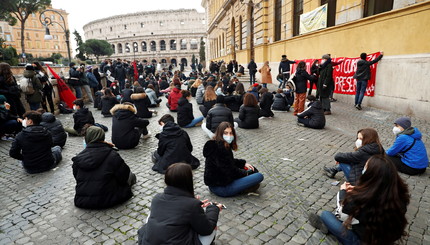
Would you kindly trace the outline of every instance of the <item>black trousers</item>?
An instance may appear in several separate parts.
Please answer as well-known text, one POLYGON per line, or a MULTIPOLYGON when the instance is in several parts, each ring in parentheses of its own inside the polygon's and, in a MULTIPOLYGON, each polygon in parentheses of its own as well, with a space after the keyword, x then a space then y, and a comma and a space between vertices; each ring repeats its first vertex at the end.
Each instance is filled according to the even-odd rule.
POLYGON ((52 91, 48 92, 45 92, 44 90, 42 97, 42 108, 46 111, 48 111, 47 107, 47 103, 46 102, 48 101, 50 109, 50 112, 54 114, 55 111, 54 106, 52 95, 52 91))
POLYGON ((422 169, 418 169, 412 168, 408 166, 402 162, 400 156, 388 156, 388 157, 394 164, 399 172, 404 173, 410 175, 416 175, 421 174, 425 172, 426 168, 422 169))

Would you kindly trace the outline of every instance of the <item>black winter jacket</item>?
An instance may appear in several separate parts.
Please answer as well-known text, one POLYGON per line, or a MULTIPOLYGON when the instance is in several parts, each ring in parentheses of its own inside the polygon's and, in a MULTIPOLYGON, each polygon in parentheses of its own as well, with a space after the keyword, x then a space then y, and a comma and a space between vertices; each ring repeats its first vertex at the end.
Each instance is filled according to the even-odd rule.
POLYGON ((298 119, 299 118, 303 118, 307 117, 310 118, 309 126, 312 128, 317 129, 323 129, 325 126, 326 121, 323 109, 320 101, 316 101, 309 104, 307 109, 301 113, 297 114, 298 119))
POLYGON ((150 112, 148 108, 151 104, 151 102, 149 98, 146 94, 142 93, 136 93, 131 95, 131 100, 132 98, 133 102, 137 109, 137 116, 143 118, 151 118, 152 116, 152 112, 150 112))
POLYGON ((193 169, 196 169, 200 164, 199 160, 191 154, 193 147, 190 139, 187 133, 183 130, 176 124, 172 122, 169 122, 164 125, 162 133, 155 135, 159 140, 158 146, 157 153, 160 157, 151 169, 160 173, 164 173, 167 168, 172 164, 180 162, 184 162, 190 164, 193 169))
POLYGON ((110 96, 103 96, 101 99, 101 103, 102 109, 101 114, 106 117, 111 117, 112 115, 110 112, 111 109, 117 104, 119 104, 118 99, 117 101, 116 97, 110 96))
POLYGON ((234 95, 226 96, 225 99, 226 106, 230 109, 235 112, 238 112, 240 108, 243 103, 243 99, 244 95, 242 94, 243 95, 237 94, 239 95, 234 95))
POLYGON ((333 73, 333 67, 331 63, 331 59, 329 59, 321 66, 319 79, 317 85, 317 92, 321 98, 329 98, 331 92, 334 88, 333 73), (326 87, 323 86, 326 85, 326 87))
POLYGON ((137 128, 145 128, 149 125, 149 121, 145 119, 142 119, 136 116, 134 107, 130 105, 124 105, 122 104, 114 106, 111 110, 113 116, 112 121, 112 142, 120 149, 132 149, 138 145, 141 134, 137 128))
POLYGON ((257 71, 257 66, 255 62, 253 61, 251 61, 248 65, 248 67, 247 67, 249 71, 250 74, 255 74, 257 71))
POLYGON ((205 212, 201 206, 201 202, 189 193, 181 189, 167 185, 163 193, 157 194, 152 201, 151 206, 151 213, 147 223, 138 231, 138 245, 166 244, 201 245, 198 235, 206 236, 211 234, 215 228, 218 220, 219 208, 214 205, 208 206, 205 212))
POLYGON ((202 113, 203 117, 205 117, 206 118, 209 111, 209 110, 213 108, 216 103, 216 100, 207 101, 206 102, 204 98, 203 99, 203 106, 200 106, 200 110, 202 113))
POLYGON ((290 106, 287 101, 285 94, 281 93, 277 93, 274 97, 274 101, 272 105, 272 110, 285 111, 289 111, 290 107, 290 106))
POLYGON ((244 168, 246 161, 241 159, 235 159, 232 152, 231 148, 226 149, 224 145, 224 141, 218 142, 214 140, 208 140, 204 146, 203 153, 204 157, 206 158, 205 162, 204 183, 208 186, 225 186, 237 179, 247 176, 247 172, 244 168))
POLYGON ((130 96, 133 94, 133 90, 131 89, 123 89, 122 92, 122 97, 123 95, 121 102, 121 103, 128 102, 133 103, 133 102, 130 96))
POLYGON ((382 54, 378 56, 378 57, 371 61, 369 61, 361 59, 357 62, 357 70, 353 77, 358 80, 368 80, 372 77, 371 76, 370 66, 378 62, 378 61, 382 59, 383 55, 382 54))
POLYGON ((273 94, 269 92, 267 92, 263 94, 261 98, 260 105, 261 110, 260 111, 260 118, 261 116, 266 117, 273 117, 274 115, 274 114, 271 110, 272 105, 274 101, 273 98, 273 94))
POLYGON ((254 107, 250 107, 242 105, 240 108, 239 113, 239 120, 237 120, 239 128, 251 129, 254 129, 259 127, 259 120, 260 109, 258 105, 254 107))
POLYGON ((80 135, 81 133, 81 131, 85 124, 89 124, 94 125, 95 123, 95 121, 91 112, 88 108, 82 108, 78 110, 73 114, 74 122, 74 128, 80 135))
POLYGON ((114 72, 114 76, 117 80, 122 81, 124 81, 126 77, 126 70, 122 64, 117 64, 117 66, 115 68, 114 72))
POLYGON ((307 91, 307 81, 309 80, 313 80, 314 78, 313 76, 309 75, 307 71, 305 70, 297 70, 296 74, 295 72, 295 77, 296 93, 306 93, 307 91))
POLYGON ((210 109, 206 118, 206 127, 214 133, 221 122, 230 122, 233 126, 234 122, 233 117, 231 110, 228 108, 223 104, 218 103, 211 109, 210 109))
POLYGON ((291 61, 287 59, 285 60, 283 60, 280 62, 278 70, 279 74, 282 74, 284 72, 289 72, 290 70, 290 64, 294 64, 296 63, 295 61, 291 61))
POLYGON ((349 177, 350 182, 352 185, 356 185, 356 183, 361 176, 362 175, 362 171, 367 161, 371 156, 384 153, 384 148, 383 150, 382 146, 380 150, 378 143, 372 143, 359 147, 357 151, 345 153, 337 153, 335 156, 335 160, 340 163, 345 163, 351 165, 351 169, 349 177))
POLYGON ((39 125, 43 126, 48 129, 52 136, 53 141, 53 145, 56 146, 64 147, 65 144, 67 139, 67 135, 64 129, 62 124, 53 114, 49 112, 45 112, 42 116, 42 121, 39 125))
POLYGON ((192 105, 186 98, 182 97, 181 97, 178 102, 177 115, 177 121, 179 126, 183 127, 191 123, 194 118, 193 113, 193 109, 192 105))
POLYGON ((87 144, 85 149, 76 156, 72 158, 73 163, 72 167, 74 176, 76 181, 76 192, 74 202, 76 207, 90 209, 102 209, 111 207, 124 202, 132 197, 131 188, 128 183, 128 179, 130 174, 130 169, 121 157, 111 146, 106 143, 98 142, 87 144))
POLYGON ((50 170, 55 166, 55 164, 51 149, 52 145, 52 136, 46 128, 42 126, 38 125, 32 125, 23 129, 16 137, 12 144, 9 154, 11 157, 22 161, 25 169, 28 173, 38 173, 50 170))

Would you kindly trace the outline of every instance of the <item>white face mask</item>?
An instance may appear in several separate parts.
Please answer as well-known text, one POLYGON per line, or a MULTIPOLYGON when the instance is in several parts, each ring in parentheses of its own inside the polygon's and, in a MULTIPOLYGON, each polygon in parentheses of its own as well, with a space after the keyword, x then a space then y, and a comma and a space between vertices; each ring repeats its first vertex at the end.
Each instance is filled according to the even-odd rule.
POLYGON ((394 135, 396 135, 402 132, 403 131, 399 128, 395 126, 394 128, 393 126, 393 131, 394 135))
POLYGON ((24 128, 27 127, 27 119, 25 119, 22 121, 22 125, 24 128))
POLYGON ((362 140, 361 139, 357 139, 355 143, 356 147, 356 148, 360 148, 362 145, 362 140))
POLYGON ((116 86, 113 86, 113 89, 116 89, 116 86))
POLYGON ((73 110, 77 110, 77 106, 75 104, 73 107, 73 110))
POLYGON ((306 109, 308 106, 309 108, 310 101, 306 101, 305 104, 306 109))
POLYGON ((223 139, 229 144, 231 144, 233 142, 234 138, 234 136, 223 135, 223 139))
POLYGON ((160 126, 160 131, 163 131, 163 127, 165 126, 161 125, 160 126))

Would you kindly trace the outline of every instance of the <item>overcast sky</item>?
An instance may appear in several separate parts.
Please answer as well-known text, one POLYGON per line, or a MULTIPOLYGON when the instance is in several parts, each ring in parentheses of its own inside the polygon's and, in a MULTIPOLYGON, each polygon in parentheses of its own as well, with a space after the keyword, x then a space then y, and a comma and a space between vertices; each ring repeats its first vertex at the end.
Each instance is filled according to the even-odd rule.
MULTIPOLYGON (((201 6, 201 0, 119 0, 115 1, 97 0, 51 0, 53 8, 60 8, 66 10, 69 14, 68 18, 70 31, 72 34, 75 29, 79 31, 84 39, 83 26, 91 21, 115 15, 131 13, 143 11, 177 9, 197 9, 198 12, 204 12, 204 10, 201 6)), ((74 39, 74 37, 71 33, 71 41, 73 49, 76 45, 74 39)))

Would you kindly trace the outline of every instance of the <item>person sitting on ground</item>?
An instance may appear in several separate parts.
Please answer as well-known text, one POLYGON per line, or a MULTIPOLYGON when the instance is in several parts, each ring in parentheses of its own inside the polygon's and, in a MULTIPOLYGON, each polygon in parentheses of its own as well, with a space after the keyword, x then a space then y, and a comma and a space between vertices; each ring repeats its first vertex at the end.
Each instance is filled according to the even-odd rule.
POLYGON ((206 88, 206 92, 204 93, 203 100, 203 105, 200 106, 199 109, 204 117, 207 117, 207 114, 210 109, 216 104, 216 100, 217 96, 212 86, 207 86, 206 88))
POLYGON ((362 174, 365 165, 368 159, 374 155, 384 154, 384 149, 380 142, 378 134, 376 130, 372 128, 366 128, 360 129, 357 133, 357 138, 355 144, 355 151, 346 153, 337 153, 334 158, 336 162, 336 167, 324 167, 324 171, 325 171, 328 177, 333 178, 338 171, 343 171, 346 179, 351 185, 356 185, 357 180, 359 179, 362 174))
POLYGON ((205 92, 205 88, 207 84, 206 82, 202 82, 197 88, 196 95, 196 100, 197 104, 203 104, 203 101, 205 92))
POLYGON ((239 69, 237 73, 236 74, 237 77, 241 77, 245 74, 245 70, 243 66, 241 65, 239 65, 239 69))
POLYGON ((193 178, 192 169, 188 164, 180 163, 176 163, 168 167, 165 176, 165 182, 167 186, 164 190, 164 193, 157 194, 153 199, 151 205, 150 214, 145 225, 138 231, 138 245, 149 244, 184 244, 209 245, 214 241, 216 233, 216 228, 218 217, 223 205, 216 203, 211 203, 207 200, 200 201, 194 194, 193 178))
POLYGON ((127 102, 132 103, 131 95, 133 94, 133 89, 131 89, 131 87, 130 83, 125 83, 125 89, 123 89, 121 93, 122 93, 122 96, 121 103, 123 103, 127 102))
POLYGON ((271 109, 273 102, 273 94, 269 92, 267 88, 262 88, 258 91, 261 95, 260 108, 261 108, 260 113, 260 117, 268 117, 272 118, 274 115, 274 114, 271 109))
POLYGON ((236 129, 238 125, 235 121, 234 123, 232 112, 230 109, 225 106, 224 99, 225 97, 222 95, 218 95, 216 99, 216 103, 214 107, 210 109, 206 118, 206 123, 203 123, 202 126, 203 131, 207 134, 209 138, 213 138, 215 132, 219 124, 223 122, 228 122, 232 124, 236 129))
POLYGON ((110 111, 116 104, 120 104, 119 103, 116 97, 112 92, 111 89, 108 88, 104 90, 104 95, 101 100, 101 104, 102 108, 101 114, 105 117, 110 117, 113 115, 109 113, 111 112, 110 111))
POLYGON ((309 102, 308 107, 306 110, 301 113, 297 114, 298 120, 298 125, 301 126, 317 129, 323 129, 325 126, 326 121, 324 111, 322 108, 321 102, 315 99, 317 98, 313 95, 308 95, 307 98, 309 102))
POLYGON ((290 107, 294 104, 295 96, 294 98, 294 93, 292 87, 291 88, 290 84, 286 84, 285 88, 283 93, 285 94, 286 98, 287 101, 290 106, 290 107))
POLYGON ((131 95, 131 100, 132 98, 133 103, 136 107, 137 111, 137 116, 141 118, 150 118, 154 115, 153 114, 157 115, 157 111, 147 109, 151 106, 151 102, 148 96, 144 91, 144 88, 140 87, 137 87, 135 93, 131 95))
POLYGON ((73 128, 67 127, 66 126, 65 130, 69 135, 76 136, 81 136, 83 132, 82 131, 83 127, 87 124, 94 125, 95 121, 91 111, 87 108, 85 108, 83 99, 78 99, 73 102, 74 105, 73 108, 76 111, 73 115, 74 120, 74 124, 73 128))
POLYGON ((226 96, 225 99, 226 106, 230 109, 235 112, 238 112, 240 108, 243 103, 243 99, 245 94, 245 90, 243 84, 239 82, 236 86, 235 89, 235 90, 232 95, 226 96))
POLYGON ((179 100, 178 103, 178 110, 177 117, 178 125, 185 128, 188 128, 201 125, 204 118, 203 116, 196 118, 194 118, 193 113, 193 107, 191 103, 188 101, 192 99, 190 91, 186 90, 181 90, 182 96, 179 100))
POLYGON ((6 98, 4 95, 0 95, 0 136, 2 140, 7 140, 12 141, 16 134, 17 134, 22 130, 22 126, 21 125, 22 119, 21 119, 16 116, 12 115, 11 111, 11 105, 6 102, 6 98))
POLYGON ((204 183, 208 186, 210 191, 215 194, 222 197, 229 197, 237 195, 242 192, 255 192, 259 187, 260 182, 264 179, 263 175, 256 170, 256 168, 242 159, 235 159, 232 152, 237 150, 236 135, 235 130, 232 124, 228 122, 222 122, 218 127, 213 138, 204 144, 203 154, 206 159, 205 164, 204 179, 204 183))
POLYGON ((192 97, 196 97, 197 92, 198 88, 202 83, 202 80, 200 79, 196 79, 194 83, 191 85, 190 90, 192 97))
POLYGON ((158 144, 158 149, 153 153, 152 160, 154 163, 152 170, 156 171, 163 174, 170 165, 180 162, 184 162, 191 165, 192 169, 196 169, 200 164, 199 160, 191 154, 193 150, 193 147, 190 139, 186 131, 182 130, 174 121, 174 118, 169 114, 165 114, 167 115, 162 116, 158 122, 162 130, 160 133, 155 136, 159 141, 158 144))
POLYGON ((259 127, 259 120, 260 108, 256 99, 252 94, 248 93, 244 95, 244 102, 239 111, 239 118, 237 118, 233 121, 237 122, 239 127, 241 128, 250 129, 254 129, 259 127))
POLYGON ((61 147, 57 146, 53 146, 52 137, 51 133, 43 126, 40 125, 42 119, 42 115, 35 111, 30 111, 23 114, 24 120, 21 122, 24 128, 15 138, 9 152, 10 157, 20 160, 27 173, 32 174, 44 172, 56 167, 62 159, 61 151, 61 147))
POLYGON ((112 94, 117 98, 120 96, 120 86, 118 86, 118 81, 115 80, 115 81, 111 83, 110 88, 112 94))
POLYGON ((169 95, 168 100, 167 107, 168 107, 170 111, 175 112, 177 111, 178 102, 182 95, 181 96, 181 92, 180 85, 175 85, 175 86, 169 95))
POLYGON ((422 140, 422 133, 416 127, 412 127, 410 118, 406 117, 399 117, 394 123, 393 133, 395 134, 396 138, 393 144, 386 152, 390 159, 394 164, 398 171, 410 175, 415 175, 424 173, 429 164, 429 160, 427 154, 426 148, 422 140))
POLYGON ((53 141, 53 145, 55 146, 59 146, 63 148, 65 144, 67 139, 67 135, 60 120, 55 117, 55 115, 50 112, 44 112, 43 108, 38 110, 42 115, 42 121, 40 125, 45 127, 51 133, 53 141))
POLYGON ((112 122, 112 142, 117 148, 122 149, 131 149, 137 146, 142 135, 145 139, 149 137, 147 127, 149 125, 149 121, 145 119, 139 118, 136 114, 136 110, 132 104, 128 102, 123 103, 125 104, 119 104, 114 106, 111 110, 111 114, 113 115, 112 122))
POLYGON ((408 223, 406 216, 407 207, 410 201, 410 197, 407 185, 398 174, 395 167, 391 161, 382 155, 374 155, 369 159, 364 167, 365 171, 358 181, 356 187, 346 182, 342 184, 338 196, 339 202, 337 216, 331 212, 327 211, 323 211, 320 217, 313 213, 309 213, 309 220, 311 225, 316 228, 327 234, 328 232, 334 235, 341 244, 371 244, 380 245, 393 244, 406 235, 405 229, 408 223))
POLYGON ((225 94, 223 92, 223 86, 224 86, 222 81, 221 81, 217 82, 217 83, 214 89, 215 91, 215 93, 218 97, 218 95, 222 95, 225 96, 225 94))
POLYGON ((145 91, 146 94, 150 100, 151 104, 149 106, 150 108, 159 107, 159 105, 161 102, 163 100, 158 98, 156 93, 152 84, 149 84, 146 90, 145 91))
POLYGON ((256 98, 258 102, 260 99, 260 95, 258 91, 263 87, 257 83, 255 83, 248 89, 248 93, 250 93, 254 95, 256 98))
POLYGON ((291 106, 288 102, 286 96, 281 88, 279 88, 278 87, 277 92, 274 97, 274 101, 272 105, 272 110, 279 111, 289 111, 291 106))
POLYGON ((76 193, 74 199, 74 203, 76 207, 88 209, 102 209, 109 208, 126 201, 132 197, 131 187, 136 181, 136 176, 131 172, 129 167, 114 149, 112 144, 105 142, 105 133, 100 127, 91 126, 86 129, 85 136, 86 148, 76 156, 72 158, 73 163, 72 167, 73 171, 73 175, 76 181, 76 193))

